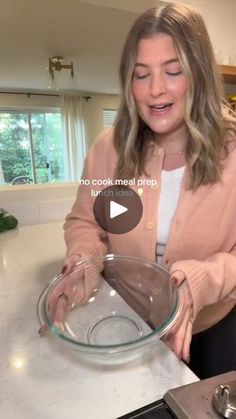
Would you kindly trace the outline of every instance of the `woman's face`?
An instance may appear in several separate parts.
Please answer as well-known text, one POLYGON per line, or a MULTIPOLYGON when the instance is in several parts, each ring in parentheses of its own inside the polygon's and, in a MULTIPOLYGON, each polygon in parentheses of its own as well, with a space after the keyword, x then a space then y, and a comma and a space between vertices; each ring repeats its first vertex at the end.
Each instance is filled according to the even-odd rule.
POLYGON ((179 62, 174 44, 171 36, 163 33, 159 33, 148 39, 142 39, 139 41, 132 83, 132 90, 139 116, 149 127, 155 134, 172 134, 185 125, 184 120, 186 105, 188 86, 188 78, 184 73, 179 62))

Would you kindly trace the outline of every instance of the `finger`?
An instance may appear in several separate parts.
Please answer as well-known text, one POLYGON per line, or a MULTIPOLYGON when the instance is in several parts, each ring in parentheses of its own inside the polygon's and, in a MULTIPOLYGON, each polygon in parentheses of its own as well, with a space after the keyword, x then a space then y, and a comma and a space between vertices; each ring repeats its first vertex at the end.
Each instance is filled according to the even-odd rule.
POLYGON ((186 283, 183 283, 181 287, 179 289, 179 308, 177 317, 176 321, 169 331, 163 336, 163 339, 167 341, 168 340, 169 342, 171 338, 172 340, 172 346, 173 344, 173 339, 172 339, 175 335, 177 331, 180 327, 184 320, 184 318, 186 314, 186 301, 184 289, 184 284, 186 283))
POLYGON ((173 349, 178 358, 181 359, 182 357, 182 351, 185 339, 187 329, 188 325, 189 319, 188 313, 186 313, 181 324, 176 332, 173 337, 173 349))
POLYGON ((65 280, 61 280, 59 284, 55 286, 55 287, 50 294, 48 300, 48 307, 50 311, 53 311, 54 306, 55 307, 60 296, 62 295, 65 288, 65 284, 66 284, 65 280))
POLYGON ((45 336, 46 335, 48 331, 48 327, 46 325, 42 325, 39 329, 38 332, 40 336, 45 336))
POLYGON ((171 280, 175 285, 180 286, 186 278, 184 272, 183 272, 179 270, 177 271, 171 272, 171 280))
POLYGON ((68 296, 68 307, 71 308, 72 308, 80 303, 84 301, 85 297, 85 288, 83 278, 80 278, 80 279, 74 282, 74 284, 72 283, 66 286, 64 293, 68 296))
POLYGON ((81 256, 75 254, 70 256, 65 259, 64 264, 62 270, 62 274, 66 275, 67 274, 71 272, 74 266, 77 263, 81 260, 81 256))
POLYGON ((49 310, 52 314, 52 318, 56 317, 60 317, 60 312, 63 312, 65 304, 61 299, 61 296, 64 295, 67 297, 67 301, 68 309, 79 303, 84 297, 84 285, 82 280, 83 276, 81 270, 77 270, 67 275, 65 275, 55 287, 49 296, 48 302, 48 306, 49 310))
POLYGON ((71 268, 69 265, 68 269, 68 273, 64 273, 63 277, 57 277, 60 278, 60 281, 55 287, 52 291, 49 297, 49 309, 52 310, 55 305, 56 305, 59 297, 64 293, 68 296, 70 295, 70 290, 73 286, 72 283, 74 283, 76 278, 78 277, 77 281, 79 279, 79 270, 74 272, 71 272, 71 268), (69 290, 68 292, 64 292, 66 288, 69 290))
POLYGON ((84 271, 83 266, 80 266, 79 268, 70 273, 70 274, 67 278, 66 277, 64 282, 65 286, 64 285, 63 293, 67 296, 68 300, 68 303, 69 307, 73 307, 76 304, 81 303, 85 296, 85 284, 84 271))
POLYGON ((53 324, 59 329, 64 330, 64 326, 63 326, 66 315, 68 311, 68 299, 66 295, 62 293, 61 297, 59 297, 56 305, 55 308, 52 319, 53 324))
POLYGON ((193 325, 192 320, 191 318, 188 322, 188 324, 187 328, 184 342, 182 350, 182 358, 184 361, 188 363, 189 362, 190 354, 190 346, 192 338, 192 327, 193 325))
POLYGON ((71 272, 73 267, 73 263, 72 262, 68 260, 69 261, 65 261, 61 272, 63 275, 67 275, 71 272))
POLYGON ((95 264, 88 265, 90 264, 85 264, 83 268, 83 277, 84 289, 84 293, 83 302, 87 300, 91 295, 99 286, 99 279, 101 279, 100 272, 95 264))

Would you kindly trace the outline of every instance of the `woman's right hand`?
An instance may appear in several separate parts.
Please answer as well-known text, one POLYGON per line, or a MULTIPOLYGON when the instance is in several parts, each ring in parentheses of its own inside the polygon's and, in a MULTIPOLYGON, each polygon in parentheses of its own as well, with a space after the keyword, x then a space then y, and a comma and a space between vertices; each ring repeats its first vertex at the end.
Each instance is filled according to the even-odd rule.
MULTIPOLYGON (((61 328, 66 314, 75 304, 79 304, 84 297, 85 291, 84 282, 83 280, 84 276, 82 270, 77 272, 76 275, 70 275, 72 272, 75 265, 81 260, 81 256, 75 254, 70 256, 65 259, 61 273, 63 275, 63 279, 60 282, 54 289, 49 299, 49 309, 53 323, 56 327, 61 328)), ((42 325, 39 330, 40 335, 44 335, 47 333, 48 329, 46 325, 42 325)))
MULTIPOLYGON (((51 322, 59 329, 63 331, 65 319, 69 311, 79 304, 87 302, 95 290, 100 286, 101 274, 100 274, 103 268, 103 264, 97 261, 89 262, 85 258, 84 263, 81 255, 73 255, 65 259, 62 275, 58 284, 53 290, 48 301, 48 307, 49 309, 51 322), (75 270, 74 268, 80 260, 81 262, 75 270)), ((47 326, 42 326, 38 332, 43 336, 47 331, 47 326)))
POLYGON ((65 275, 72 271, 72 270, 76 263, 77 263, 81 260, 81 256, 77 254, 73 254, 73 255, 67 257, 64 261, 64 262, 61 273, 65 275))

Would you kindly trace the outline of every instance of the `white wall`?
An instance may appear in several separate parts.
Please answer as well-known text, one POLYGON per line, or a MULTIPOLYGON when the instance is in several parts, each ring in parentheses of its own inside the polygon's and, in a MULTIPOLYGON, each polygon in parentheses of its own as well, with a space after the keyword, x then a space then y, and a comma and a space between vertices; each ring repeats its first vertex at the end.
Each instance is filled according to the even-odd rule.
MULTIPOLYGON (((203 9, 203 13, 209 31, 213 46, 215 51, 217 51, 220 55, 219 59, 221 63, 236 66, 236 0, 209 0, 204 2, 203 9)), ((225 87, 225 92, 231 94, 236 94, 236 85, 228 84, 225 87)))
POLYGON ((118 109, 119 103, 119 96, 115 95, 110 95, 92 94, 90 99, 84 104, 84 113, 86 132, 89 147, 96 137, 103 129, 103 109, 118 109))
POLYGON ((29 109, 27 108, 35 109, 42 108, 42 107, 50 109, 51 108, 59 108, 60 104, 59 103, 59 97, 57 96, 28 95, 26 94, 14 94, 0 93, 0 110, 5 109, 29 109))
MULTIPOLYGON (((206 24, 215 53, 219 56, 219 63, 223 64, 223 61, 228 59, 229 62, 224 64, 236 65, 236 0, 171 0, 175 3, 185 3, 197 8, 202 15, 206 24)), ((225 85, 225 89, 226 93, 236 94, 236 85, 230 85, 225 85)))
POLYGON ((215 50, 221 50, 223 55, 228 55, 233 57, 236 52, 236 47, 235 43, 236 37, 236 27, 235 23, 236 13, 236 0, 186 0, 184 2, 196 7, 197 7, 202 14, 205 22, 208 29, 209 33, 213 46, 215 50))

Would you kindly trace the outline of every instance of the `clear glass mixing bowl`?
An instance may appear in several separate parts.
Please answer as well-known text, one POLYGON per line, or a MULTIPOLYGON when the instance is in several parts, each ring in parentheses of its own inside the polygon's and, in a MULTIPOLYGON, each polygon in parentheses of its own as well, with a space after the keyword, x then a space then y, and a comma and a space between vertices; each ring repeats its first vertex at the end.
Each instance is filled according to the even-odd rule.
POLYGON ((40 295, 37 308, 38 317, 41 325, 46 325, 53 336, 62 344, 76 351, 81 356, 90 361, 111 364, 125 362, 140 356, 151 349, 157 344, 157 340, 164 336, 174 324, 178 317, 179 300, 177 287, 170 280, 169 273, 159 265, 144 259, 110 254, 103 257, 98 257, 82 260, 76 264, 71 273, 66 275, 60 274, 52 279, 40 295), (60 313, 60 321, 55 322, 55 300, 60 294, 56 311, 60 313))

